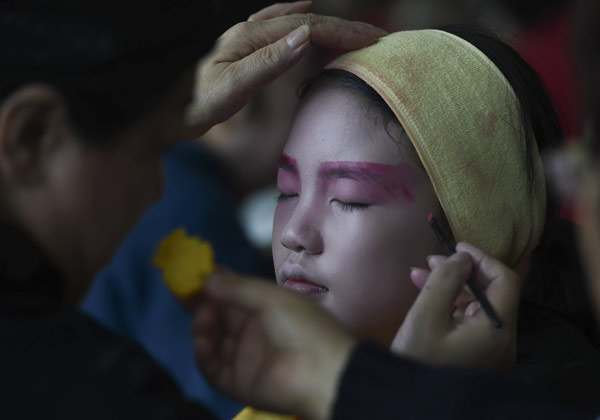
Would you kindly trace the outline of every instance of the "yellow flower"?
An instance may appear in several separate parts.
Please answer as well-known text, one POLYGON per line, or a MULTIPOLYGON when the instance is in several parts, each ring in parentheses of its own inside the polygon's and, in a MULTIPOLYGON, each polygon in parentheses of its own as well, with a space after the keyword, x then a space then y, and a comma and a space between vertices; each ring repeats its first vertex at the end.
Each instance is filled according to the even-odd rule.
POLYGON ((195 237, 188 237, 183 229, 177 229, 160 243, 153 263, 162 270, 165 282, 176 297, 183 298, 201 292, 204 285, 204 278, 215 271, 214 253, 210 243, 195 237))

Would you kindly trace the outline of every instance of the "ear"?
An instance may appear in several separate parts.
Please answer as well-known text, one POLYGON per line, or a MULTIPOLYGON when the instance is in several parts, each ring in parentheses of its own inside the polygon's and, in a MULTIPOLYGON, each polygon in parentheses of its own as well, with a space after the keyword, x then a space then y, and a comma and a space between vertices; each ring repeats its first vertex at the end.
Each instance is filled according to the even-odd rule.
POLYGON ((68 128, 67 108, 62 96, 54 89, 46 85, 28 85, 19 89, 11 95, 0 105, 0 173, 5 181, 11 180, 21 183, 38 182, 43 172, 44 165, 48 156, 62 139, 67 132, 68 128))

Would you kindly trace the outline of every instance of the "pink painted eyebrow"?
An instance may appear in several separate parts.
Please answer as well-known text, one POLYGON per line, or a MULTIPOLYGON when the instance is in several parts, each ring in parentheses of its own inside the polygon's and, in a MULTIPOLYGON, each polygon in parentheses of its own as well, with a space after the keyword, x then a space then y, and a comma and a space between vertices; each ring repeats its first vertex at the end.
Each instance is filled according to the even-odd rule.
POLYGON ((413 183, 414 177, 412 172, 409 168, 402 166, 364 162, 325 162, 320 165, 319 172, 319 177, 329 179, 350 179, 376 185, 382 188, 390 195, 395 195, 396 191, 400 191, 407 200, 412 201, 413 195, 409 186, 413 183))
POLYGON ((285 154, 282 154, 278 162, 278 168, 290 172, 294 173, 298 173, 296 160, 285 154))
POLYGON ((347 162, 341 161, 339 162, 325 162, 320 165, 319 172, 319 177, 331 179, 348 179, 368 181, 380 181, 384 178, 388 178, 390 174, 389 170, 393 165, 380 164, 367 162, 347 162))

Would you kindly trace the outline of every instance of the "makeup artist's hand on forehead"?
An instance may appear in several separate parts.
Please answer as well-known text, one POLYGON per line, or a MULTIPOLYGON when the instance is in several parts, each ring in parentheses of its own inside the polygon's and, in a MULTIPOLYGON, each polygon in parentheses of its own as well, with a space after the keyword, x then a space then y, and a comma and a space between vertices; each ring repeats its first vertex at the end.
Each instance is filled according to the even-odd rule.
POLYGON ((214 125, 231 117, 247 103, 257 91, 276 78, 299 61, 306 52, 311 43, 325 47, 351 50, 361 48, 372 44, 387 32, 368 24, 348 21, 343 19, 307 13, 311 2, 303 2, 275 4, 251 16, 248 21, 237 24, 224 33, 217 41, 213 52, 203 60, 199 68, 194 102, 190 108, 186 137, 191 138, 199 137, 214 125))
POLYGON ((520 286, 520 280, 517 274, 503 264, 472 245, 460 242, 456 247, 457 253, 450 257, 437 256, 431 257, 428 262, 433 271, 414 269, 410 277, 416 285, 422 289, 394 340, 391 347, 392 351, 433 365, 503 367, 512 364, 516 355, 516 328, 520 286), (470 275, 475 277, 503 324, 502 328, 495 328, 476 300, 465 295, 464 287, 470 275))

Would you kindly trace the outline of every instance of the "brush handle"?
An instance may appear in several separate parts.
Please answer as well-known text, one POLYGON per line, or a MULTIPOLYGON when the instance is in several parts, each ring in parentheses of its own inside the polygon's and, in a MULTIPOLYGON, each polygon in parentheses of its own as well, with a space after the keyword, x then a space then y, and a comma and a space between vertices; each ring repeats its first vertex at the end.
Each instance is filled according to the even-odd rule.
POLYGON ((489 301, 485 295, 478 286, 475 279, 472 277, 470 277, 467 282, 468 285, 475 297, 479 302, 484 311, 492 323, 496 328, 502 328, 502 323, 489 301))

